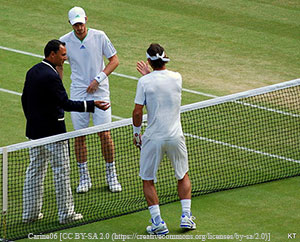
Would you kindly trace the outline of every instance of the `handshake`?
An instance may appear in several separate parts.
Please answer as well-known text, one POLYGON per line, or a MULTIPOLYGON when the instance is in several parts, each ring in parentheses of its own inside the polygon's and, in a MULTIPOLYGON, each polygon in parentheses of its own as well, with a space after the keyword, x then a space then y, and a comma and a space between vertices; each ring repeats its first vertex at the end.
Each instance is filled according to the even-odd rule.
POLYGON ((94 105, 98 108, 105 111, 106 110, 110 107, 110 103, 103 101, 94 101, 94 105))

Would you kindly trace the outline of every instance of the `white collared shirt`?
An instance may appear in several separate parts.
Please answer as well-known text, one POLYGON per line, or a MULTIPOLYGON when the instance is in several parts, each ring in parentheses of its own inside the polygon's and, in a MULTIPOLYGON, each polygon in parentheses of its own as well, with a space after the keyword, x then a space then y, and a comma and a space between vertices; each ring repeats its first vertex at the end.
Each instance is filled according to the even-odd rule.
MULTIPOLYGON (((103 56, 107 58, 114 56, 117 52, 107 36, 103 31, 93 29, 89 28, 87 35, 83 41, 79 40, 73 30, 60 38, 60 41, 66 42, 66 45, 68 60, 71 66, 71 79, 72 81, 71 88, 78 90, 79 97, 81 94, 86 95, 86 89, 93 80, 98 73, 103 70, 105 66, 103 56)), ((109 97, 109 88, 108 77, 100 84, 98 94, 102 97, 109 97)))

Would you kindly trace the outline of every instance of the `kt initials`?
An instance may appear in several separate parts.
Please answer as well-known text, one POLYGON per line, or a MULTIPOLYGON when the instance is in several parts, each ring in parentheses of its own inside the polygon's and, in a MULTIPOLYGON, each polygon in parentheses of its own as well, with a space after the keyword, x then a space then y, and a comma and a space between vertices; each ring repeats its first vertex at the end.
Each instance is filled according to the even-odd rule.
POLYGON ((288 233, 288 239, 296 239, 296 233, 288 233))

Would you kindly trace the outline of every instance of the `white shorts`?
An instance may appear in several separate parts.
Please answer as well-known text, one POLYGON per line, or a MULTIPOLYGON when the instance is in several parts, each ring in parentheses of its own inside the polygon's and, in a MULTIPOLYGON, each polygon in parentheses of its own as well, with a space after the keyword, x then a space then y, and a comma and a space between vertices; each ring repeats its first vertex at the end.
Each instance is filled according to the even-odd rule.
POLYGON ((184 136, 180 136, 179 138, 170 140, 153 140, 147 137, 142 137, 142 146, 140 160, 140 177, 144 180, 154 180, 156 183, 156 174, 160 164, 163 158, 164 154, 169 158, 175 171, 175 176, 177 180, 181 180, 185 175, 188 171, 188 158, 187 149, 185 144, 185 140, 184 136))
POLYGON ((99 125, 109 123, 111 122, 111 108, 110 108, 105 111, 102 110, 95 107, 95 111, 94 113, 82 112, 71 112, 71 117, 74 129, 76 130, 85 128, 89 127, 90 117, 91 115, 92 117, 94 126, 95 125, 99 125))
MULTIPOLYGON (((112 121, 111 112, 111 108, 110 108, 105 111, 101 110, 96 107, 94 113, 82 112, 71 112, 71 117, 74 129, 77 130, 89 127, 90 119, 91 115, 92 117, 94 126, 95 125, 99 125, 109 123, 112 121)), ((99 90, 93 94, 90 94, 86 93, 86 89, 82 88, 71 88, 71 100, 81 100, 79 101, 88 100, 100 100, 110 102, 110 101, 109 97, 101 97, 100 92, 99 90)))

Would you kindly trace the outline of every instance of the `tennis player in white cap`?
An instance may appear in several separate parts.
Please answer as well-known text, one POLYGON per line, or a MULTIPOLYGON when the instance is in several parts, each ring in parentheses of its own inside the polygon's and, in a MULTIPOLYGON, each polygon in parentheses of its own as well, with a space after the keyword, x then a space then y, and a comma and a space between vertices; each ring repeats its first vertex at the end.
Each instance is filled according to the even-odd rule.
POLYGON ((153 70, 151 73, 147 64, 142 61, 137 63, 137 70, 143 75, 138 81, 135 100, 135 107, 133 113, 133 122, 134 144, 141 149, 140 162, 140 175, 143 181, 143 190, 151 216, 152 224, 146 229, 149 234, 163 235, 169 233, 167 226, 161 217, 159 205, 159 199, 155 188, 156 174, 160 163, 165 153, 169 158, 175 171, 175 176, 178 181, 178 194, 181 201, 182 209, 182 213, 180 221, 180 227, 187 229, 195 229, 196 225, 193 221, 194 218, 191 213, 191 183, 188 174, 188 156, 181 124, 180 117, 182 78, 180 74, 166 69, 165 63, 169 62, 169 58, 165 56, 164 48, 158 44, 151 44, 146 53, 147 60, 153 70), (144 105, 147 109, 147 127, 142 137, 140 132, 141 128, 144 105))
MULTIPOLYGON (((59 38, 66 44, 68 58, 71 68, 71 81, 70 96, 72 100, 86 100, 90 99, 99 100, 110 102, 110 96, 108 76, 115 70, 119 63, 117 52, 113 45, 107 36, 103 31, 87 28, 86 23, 88 19, 84 10, 80 7, 73 7, 68 14, 69 22, 74 30, 59 38), (104 60, 104 56, 108 59, 108 63, 105 67, 104 60)), ((114 155, 114 144, 109 130, 102 132, 98 133, 101 141, 101 150, 106 163, 106 180, 111 192, 120 192, 122 189, 121 184, 118 182, 114 155)), ((75 139, 75 150, 80 176, 79 184, 77 188, 78 193, 86 192, 91 188, 92 184, 87 165, 87 149, 85 135, 75 139)), ((80 114, 74 111, 71 115, 73 125, 75 130, 85 128, 89 126, 90 114, 80 114)), ((99 109, 92 116, 94 126, 111 122, 111 108, 105 112, 99 109)), ((63 71, 61 68, 60 72, 61 76, 63 71)))

